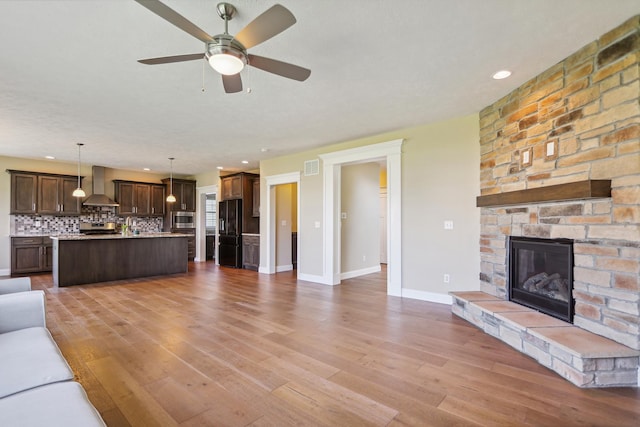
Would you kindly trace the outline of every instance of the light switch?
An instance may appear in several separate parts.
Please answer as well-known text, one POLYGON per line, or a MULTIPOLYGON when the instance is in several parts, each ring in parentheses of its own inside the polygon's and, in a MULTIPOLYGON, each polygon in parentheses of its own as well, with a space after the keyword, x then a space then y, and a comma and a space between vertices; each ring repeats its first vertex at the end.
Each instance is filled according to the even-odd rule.
POLYGON ((315 221, 314 223, 314 227, 317 229, 320 228, 320 223, 319 221, 315 221))
POLYGON ((555 155, 555 142, 551 141, 546 144, 546 156, 550 157, 555 155))
POLYGON ((286 220, 282 220, 281 222, 281 226, 285 227, 287 226, 287 222, 286 220))

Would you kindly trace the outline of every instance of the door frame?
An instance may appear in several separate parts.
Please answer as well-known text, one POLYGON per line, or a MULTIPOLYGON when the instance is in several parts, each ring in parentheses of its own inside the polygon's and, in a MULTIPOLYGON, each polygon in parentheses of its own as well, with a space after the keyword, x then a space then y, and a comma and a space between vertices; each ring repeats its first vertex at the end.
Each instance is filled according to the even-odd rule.
MULTIPOLYGON (((296 196, 297 210, 298 214, 296 219, 298 234, 298 239, 300 239, 300 180, 301 176, 300 172, 288 173, 264 177, 266 184, 266 209, 263 211, 261 206, 261 215, 266 213, 267 219, 267 223, 266 232, 260 235, 262 248, 262 238, 267 244, 267 249, 263 257, 261 253, 259 271, 260 273, 273 274, 277 273, 276 264, 276 191, 275 186, 285 184, 296 184, 296 196)), ((298 266, 296 273, 296 278, 301 270, 300 262, 301 262, 299 253, 300 245, 298 244, 297 248, 298 252, 297 256, 298 266)))
MULTIPOLYGON (((207 194, 216 194, 216 204, 218 201, 218 185, 208 185, 210 186, 197 187, 196 210, 196 254, 194 262, 206 262, 206 218, 204 212, 207 194)), ((214 246, 214 250, 215 264, 218 265, 218 227, 216 227, 216 232, 214 246)))
POLYGON ((323 162, 323 196, 324 206, 323 219, 324 223, 323 244, 323 283, 330 285, 340 284, 341 278, 341 235, 340 230, 341 166, 351 163, 359 163, 384 159, 387 166, 387 268, 387 295, 401 296, 402 292, 402 228, 401 221, 402 217, 401 190, 401 158, 403 138, 391 141, 375 144, 319 155, 323 162))

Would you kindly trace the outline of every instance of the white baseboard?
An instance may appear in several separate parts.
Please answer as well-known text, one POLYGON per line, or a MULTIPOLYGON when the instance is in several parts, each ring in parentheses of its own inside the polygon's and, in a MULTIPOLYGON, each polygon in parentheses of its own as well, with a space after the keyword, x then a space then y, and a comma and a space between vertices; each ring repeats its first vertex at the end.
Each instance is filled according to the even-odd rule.
POLYGON ((10 274, 10 269, 0 269, 0 276, 10 276, 11 272, 10 274))
POLYGON ((293 270, 293 264, 289 264, 289 265, 276 266, 276 272, 280 272, 291 271, 293 270))
POLYGON ((379 264, 374 266, 363 269, 350 271, 348 272, 344 272, 340 274, 340 280, 344 280, 365 275, 373 273, 380 272, 381 271, 381 267, 379 264))
POLYGON ((307 274, 298 272, 298 280, 302 280, 310 282, 332 286, 334 284, 330 283, 327 283, 324 276, 318 275, 307 274))
POLYGON ((267 274, 272 274, 268 267, 259 266, 258 273, 267 274))
POLYGON ((444 304, 451 305, 452 303, 452 299, 451 295, 430 292, 403 288, 402 291, 402 297, 405 298, 415 299, 425 301, 444 304))

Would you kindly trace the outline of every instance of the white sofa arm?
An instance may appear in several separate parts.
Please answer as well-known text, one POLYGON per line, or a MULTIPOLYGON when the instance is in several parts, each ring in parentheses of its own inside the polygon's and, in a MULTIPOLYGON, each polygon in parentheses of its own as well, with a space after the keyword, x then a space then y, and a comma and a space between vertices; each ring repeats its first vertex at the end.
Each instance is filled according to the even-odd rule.
POLYGON ((29 277, 18 277, 16 278, 0 279, 0 295, 4 294, 20 292, 31 291, 31 281, 29 277))
POLYGON ((46 327, 45 300, 45 296, 43 290, 35 290, 37 291, 21 292, 12 294, 0 295, 0 333, 4 333, 32 327, 46 327))

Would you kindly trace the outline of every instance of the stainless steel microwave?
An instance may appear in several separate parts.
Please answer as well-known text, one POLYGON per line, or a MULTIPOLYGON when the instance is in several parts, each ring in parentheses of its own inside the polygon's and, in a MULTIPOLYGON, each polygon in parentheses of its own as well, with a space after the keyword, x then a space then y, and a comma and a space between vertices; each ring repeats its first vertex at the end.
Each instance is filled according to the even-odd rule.
POLYGON ((188 228, 195 228, 195 212, 179 211, 173 211, 171 214, 171 228, 179 228, 183 229, 188 228))

